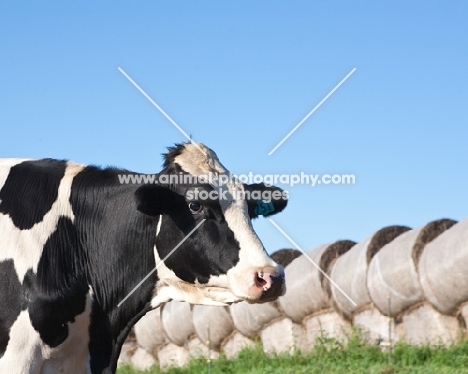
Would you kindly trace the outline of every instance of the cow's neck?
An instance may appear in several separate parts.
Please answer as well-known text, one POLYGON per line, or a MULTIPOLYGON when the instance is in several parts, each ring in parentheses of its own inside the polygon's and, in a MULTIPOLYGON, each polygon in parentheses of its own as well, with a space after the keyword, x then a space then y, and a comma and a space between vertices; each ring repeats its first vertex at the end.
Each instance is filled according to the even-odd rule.
POLYGON ((123 185, 107 181, 105 185, 96 185, 85 179, 87 175, 83 175, 83 179, 75 178, 71 199, 75 215, 75 225, 83 246, 83 253, 86 259, 87 278, 93 297, 90 332, 90 363, 92 369, 115 368, 121 347, 132 326, 150 309, 150 303, 157 277, 156 271, 135 291, 127 299, 126 297, 155 266, 153 251, 157 221, 136 211, 133 193, 139 186, 123 185), (125 299, 124 303, 118 304, 125 299))

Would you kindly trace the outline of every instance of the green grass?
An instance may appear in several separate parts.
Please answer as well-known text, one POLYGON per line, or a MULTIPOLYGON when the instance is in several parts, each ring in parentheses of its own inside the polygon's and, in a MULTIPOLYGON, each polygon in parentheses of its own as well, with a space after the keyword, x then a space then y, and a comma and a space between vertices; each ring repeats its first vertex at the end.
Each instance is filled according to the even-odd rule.
MULTIPOLYGON (((395 373, 428 374, 468 373, 468 340, 448 347, 440 346, 412 346, 405 344, 397 344, 394 348, 389 362, 388 352, 383 352, 379 347, 366 345, 357 333, 353 333, 346 346, 334 339, 322 337, 313 351, 307 354, 297 352, 293 355, 279 355, 271 358, 264 354, 260 343, 253 349, 243 350, 236 359, 228 360, 222 356, 209 365, 206 360, 202 359, 191 360, 190 365, 184 368, 173 368, 164 372, 157 368, 145 373, 157 374, 161 373, 174 374, 204 373, 209 374, 270 374, 343 373, 397 374, 395 373)), ((143 373, 126 367, 118 369, 118 374, 130 374, 143 373)))

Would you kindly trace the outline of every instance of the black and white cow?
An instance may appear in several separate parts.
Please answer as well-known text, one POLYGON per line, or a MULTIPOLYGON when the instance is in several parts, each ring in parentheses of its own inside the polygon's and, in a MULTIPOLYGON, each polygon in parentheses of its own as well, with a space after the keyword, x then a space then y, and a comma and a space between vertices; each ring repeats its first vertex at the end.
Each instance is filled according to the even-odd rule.
MULTIPOLYGON (((138 185, 121 183, 118 176, 131 173, 121 170, 79 165, 66 161, 50 160, 3 159, 0 165, 0 373, 114 373, 121 347, 132 326, 148 311, 171 299, 210 305, 223 305, 243 300, 255 303, 274 300, 285 292, 284 270, 270 259, 251 225, 251 219, 257 216, 259 204, 263 204, 254 192, 275 192, 277 197, 268 204, 267 214, 274 214, 285 208, 287 200, 281 189, 261 184, 247 185, 234 180, 220 185, 175 183, 138 185), (187 199, 195 189, 210 192, 219 187, 224 194, 223 198, 200 200, 187 199), (162 260, 202 221, 201 225, 161 264, 162 260), (157 269, 129 297, 124 299, 157 265, 157 269), (239 190, 252 193, 243 197, 239 190)), ((200 176, 210 173, 228 174, 213 151, 201 144, 186 143, 170 148, 165 157, 164 168, 157 176, 185 175, 200 176)))

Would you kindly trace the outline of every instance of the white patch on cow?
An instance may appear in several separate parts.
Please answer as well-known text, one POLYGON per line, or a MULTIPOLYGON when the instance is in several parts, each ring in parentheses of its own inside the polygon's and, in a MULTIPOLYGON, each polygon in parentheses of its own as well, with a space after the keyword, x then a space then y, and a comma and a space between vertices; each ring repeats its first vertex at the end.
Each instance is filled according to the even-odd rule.
MULTIPOLYGON (((74 217, 69 199, 73 179, 85 166, 67 163, 67 168, 59 186, 57 199, 53 204, 51 208, 44 216, 41 222, 36 223, 30 230, 21 230, 15 226, 9 215, 0 214, 0 261, 9 259, 13 259, 18 278, 22 282, 27 271, 31 269, 36 273, 39 261, 41 257, 43 248, 49 237, 56 229, 59 218, 62 216, 68 217, 73 221, 74 217)), ((6 171, 2 168, 0 171, 0 176, 5 179, 4 173, 8 174, 8 170, 6 171)), ((3 161, 2 165, 4 164, 8 165, 8 162, 3 161)), ((14 162, 10 160, 10 164, 14 162)))
MULTIPOLYGON (((256 272, 266 269, 277 269, 277 265, 267 254, 262 243, 253 229, 248 212, 247 202, 243 198, 244 185, 240 182, 230 181, 217 187, 223 191, 227 190, 228 199, 220 199, 220 204, 229 228, 233 231, 234 235, 240 246, 239 261, 236 266, 229 270, 226 277, 211 277, 207 285, 197 285, 196 289, 206 297, 216 297, 215 301, 218 301, 217 297, 227 300, 222 302, 238 301, 242 299, 254 300, 260 296, 258 288, 255 284, 256 272), (219 292, 228 289, 233 293, 228 297, 229 292, 219 292), (204 292, 215 286, 210 292, 204 292)), ((205 152, 203 153, 194 145, 190 143, 184 145, 185 148, 182 153, 174 158, 174 162, 180 165, 183 171, 198 177, 213 174, 229 174, 228 170, 220 163, 215 153, 201 143, 197 145, 205 152)), ((168 281, 176 278, 175 274, 167 277, 168 281)), ((168 276, 167 270, 163 270, 163 274, 168 276)))
POLYGON ((157 308, 162 304, 171 300, 182 301, 193 304, 215 306, 226 306, 243 300, 235 296, 225 288, 212 287, 198 284, 190 284, 179 280, 172 282, 170 281, 163 284, 158 282, 158 284, 156 288, 157 292, 156 296, 152 299, 151 304, 152 308, 157 308))
POLYGON ((195 176, 200 176, 202 175, 207 176, 211 173, 215 173, 224 174, 229 172, 219 161, 215 153, 210 149, 201 143, 197 143, 198 147, 191 143, 184 144, 185 148, 181 154, 175 157, 174 162, 180 165, 184 171, 195 176), (204 153, 200 152, 201 148, 204 153))
POLYGON ((41 374, 42 358, 42 341, 38 332, 32 327, 27 310, 21 312, 11 327, 9 335, 10 337, 4 356, 0 359, 0 373, 17 374, 41 374))
MULTIPOLYGON (((235 238, 238 242, 240 247, 238 264, 227 272, 227 276, 229 283, 229 287, 236 296, 248 299, 254 299, 258 297, 258 290, 254 287, 255 283, 256 272, 266 268, 276 268, 277 264, 268 256, 261 241, 254 230, 248 212, 247 201, 235 198, 229 201, 220 200, 220 204, 224 214, 225 219, 228 225, 233 232, 235 238), (251 294, 252 290, 256 291, 255 294, 251 294)), ((240 183, 231 182, 221 187, 226 189, 235 197, 241 195, 239 192, 244 190, 244 186, 240 183)))

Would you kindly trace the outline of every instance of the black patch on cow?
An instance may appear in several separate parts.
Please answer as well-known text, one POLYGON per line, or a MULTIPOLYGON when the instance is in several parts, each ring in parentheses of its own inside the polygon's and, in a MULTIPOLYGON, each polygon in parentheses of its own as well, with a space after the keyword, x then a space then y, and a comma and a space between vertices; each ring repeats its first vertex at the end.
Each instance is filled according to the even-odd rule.
POLYGON ((79 256, 80 251, 78 238, 74 225, 68 217, 60 217, 58 222, 56 231, 51 235, 44 247, 42 255, 38 265, 37 275, 30 270, 26 273, 23 286, 29 288, 31 300, 28 309, 32 325, 39 333, 43 341, 51 347, 55 347, 62 343, 68 336, 68 322, 75 322, 75 317, 85 311, 86 297, 88 290, 88 286, 83 274, 84 265, 79 256))
MULTIPOLYGON (((197 200, 203 207, 203 213, 198 215, 192 214, 187 206, 188 202, 182 207, 170 215, 163 215, 161 229, 156 241, 156 246, 161 259, 166 257, 202 219, 206 220, 174 253, 165 260, 165 265, 175 273, 180 279, 193 284, 197 279, 200 284, 207 284, 210 277, 225 274, 238 263, 240 246, 225 219, 218 200, 197 200)), ((205 185, 206 190, 212 188, 205 185)))
POLYGON ((10 171, 3 187, 0 191, 0 212, 10 216, 16 227, 23 230, 29 229, 42 220, 45 214, 50 210, 58 195, 58 190, 60 182, 64 175, 66 167, 66 162, 48 159, 43 160, 25 161, 12 167, 10 171))
POLYGON ((170 214, 182 210, 187 209, 184 197, 166 187, 158 185, 144 185, 135 192, 135 197, 138 211, 151 216, 158 216, 162 214, 170 214))
POLYGON ((26 308, 24 300, 22 296, 21 284, 19 280, 15 269, 13 260, 10 259, 0 262, 0 276, 2 283, 0 290, 0 359, 4 354, 10 338, 9 334, 10 329, 22 310, 26 308))

